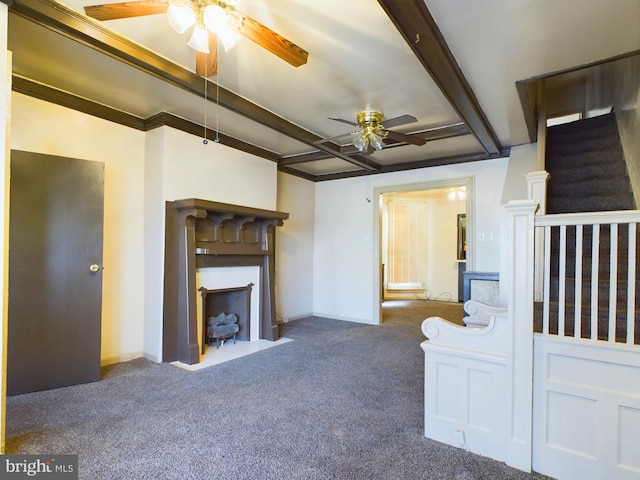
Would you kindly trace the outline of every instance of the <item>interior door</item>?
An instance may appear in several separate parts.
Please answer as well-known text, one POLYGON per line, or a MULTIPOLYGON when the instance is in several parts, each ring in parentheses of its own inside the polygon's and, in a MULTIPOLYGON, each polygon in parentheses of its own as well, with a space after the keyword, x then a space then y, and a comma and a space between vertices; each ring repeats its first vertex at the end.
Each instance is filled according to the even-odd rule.
POLYGON ((100 376, 101 315, 102 285, 104 163, 16 151, 11 151, 9 256, 9 281, 7 367, 7 391, 9 395, 97 381, 100 376))

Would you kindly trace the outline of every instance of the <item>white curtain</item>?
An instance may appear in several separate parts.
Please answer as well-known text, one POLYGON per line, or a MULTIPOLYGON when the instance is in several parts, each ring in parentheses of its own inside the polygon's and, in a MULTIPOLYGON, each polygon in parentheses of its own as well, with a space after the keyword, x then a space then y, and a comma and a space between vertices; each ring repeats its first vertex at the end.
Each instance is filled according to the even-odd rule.
POLYGON ((427 260, 428 245, 427 244, 428 206, 425 199, 393 198, 387 202, 388 226, 388 254, 387 281, 391 289, 422 289, 426 287, 428 269, 427 260))

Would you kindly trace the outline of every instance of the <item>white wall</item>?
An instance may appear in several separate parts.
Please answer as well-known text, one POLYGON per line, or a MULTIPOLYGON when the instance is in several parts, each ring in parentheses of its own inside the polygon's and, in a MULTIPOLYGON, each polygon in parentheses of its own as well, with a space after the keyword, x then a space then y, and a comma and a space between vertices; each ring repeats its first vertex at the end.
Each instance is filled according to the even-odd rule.
MULTIPOLYGON (((374 189, 381 187, 408 185, 449 180, 471 176, 475 177, 474 198, 475 238, 468 238, 469 248, 475 249, 475 271, 500 271, 500 219, 502 191, 506 178, 508 158, 497 159, 370 176, 318 183, 316 187, 316 220, 314 232, 314 267, 313 300, 314 314, 334 318, 373 324, 379 323, 379 307, 377 303, 377 282, 373 279, 380 274, 376 265, 379 252, 374 252, 374 228, 377 224, 374 214, 373 202, 369 203, 366 198, 372 198, 374 189), (485 241, 477 240, 480 233, 485 235, 485 241)), ((526 197, 526 187, 522 193, 522 199, 526 197)))
POLYGON ((313 311, 313 268, 315 201, 315 183, 288 174, 278 173, 278 199, 277 210, 289 213, 289 219, 285 220, 283 226, 276 229, 276 303, 277 313, 280 318, 297 319, 311 315, 313 311))
POLYGON ((143 211, 144 134, 140 132, 85 114, 19 94, 14 94, 12 98, 11 149, 104 162, 105 166, 105 198, 103 276, 102 343, 102 363, 111 363, 142 355, 144 314, 143 211))
POLYGON ((513 147, 511 149, 508 167, 504 185, 502 185, 502 193, 501 204, 505 204, 512 200, 521 200, 527 198, 527 184, 526 175, 537 170, 537 143, 532 143, 519 146, 513 147))
POLYGON ((162 334, 164 275, 164 250, 165 200, 163 194, 164 162, 164 146, 165 128, 158 128, 146 133, 145 138, 144 199, 144 267, 145 277, 144 302, 145 306, 144 315, 144 357, 156 362, 162 361, 162 334))
MULTIPOLYGON (((502 198, 501 205, 505 205, 511 201, 523 200, 528 198, 526 175, 537 170, 537 143, 527 144, 511 148, 509 163, 506 177, 502 189, 502 198)), ((508 263, 509 259, 502 255, 500 259, 499 269, 500 275, 499 305, 506 306, 509 294, 510 282, 508 276, 510 272, 508 263)), ((503 228, 508 228, 506 212, 502 207, 499 212, 500 216, 500 222, 503 228)))
POLYGON ((364 323, 374 323, 372 310, 373 304, 373 275, 379 275, 379 269, 375 267, 372 247, 373 225, 373 204, 367 201, 372 195, 368 176, 349 179, 316 183, 314 242, 313 295, 313 307, 314 315, 364 323))
POLYGON ((465 212, 466 202, 457 200, 452 201, 446 195, 433 197, 429 203, 430 210, 429 221, 429 279, 427 287, 427 298, 431 300, 458 302, 458 272, 459 264, 457 260, 457 215, 465 212))
POLYGON ((169 201, 187 198, 195 198, 270 210, 276 210, 277 192, 277 166, 274 162, 210 141, 205 146, 201 138, 167 127, 162 127, 164 131, 164 176, 163 193, 165 200, 169 201))

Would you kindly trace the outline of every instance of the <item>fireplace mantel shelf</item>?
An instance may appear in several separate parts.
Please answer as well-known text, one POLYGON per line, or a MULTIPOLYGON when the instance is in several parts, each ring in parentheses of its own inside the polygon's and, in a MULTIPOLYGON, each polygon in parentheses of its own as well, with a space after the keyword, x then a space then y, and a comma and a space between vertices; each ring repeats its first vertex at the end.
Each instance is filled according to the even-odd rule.
POLYGON ((230 214, 234 216, 243 216, 260 218, 265 219, 274 219, 285 220, 289 218, 288 213, 243 206, 192 198, 188 199, 178 200, 172 203, 177 210, 201 210, 215 214, 230 214))
POLYGON ((192 198, 167 202, 166 217, 165 281, 165 296, 163 342, 163 361, 178 360, 187 364, 199 363, 196 306, 197 298, 196 269, 204 267, 260 266, 260 339, 278 340, 278 331, 275 310, 275 227, 280 226, 290 215, 286 213, 192 198))

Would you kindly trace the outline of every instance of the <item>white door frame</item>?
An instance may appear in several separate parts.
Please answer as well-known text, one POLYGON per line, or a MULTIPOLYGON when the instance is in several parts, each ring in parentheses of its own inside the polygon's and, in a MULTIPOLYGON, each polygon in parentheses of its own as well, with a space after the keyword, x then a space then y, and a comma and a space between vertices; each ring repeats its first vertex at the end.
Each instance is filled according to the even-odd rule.
MULTIPOLYGON (((382 195, 388 193, 429 190, 458 187, 466 187, 466 210, 467 254, 466 263, 468 271, 474 271, 475 265, 475 176, 463 176, 449 179, 409 184, 381 186, 373 188, 373 234, 374 272, 379 272, 382 258, 381 243, 381 203, 382 195)), ((382 286, 380 274, 375 274, 373 281, 373 324, 381 324, 381 290, 382 286)))

